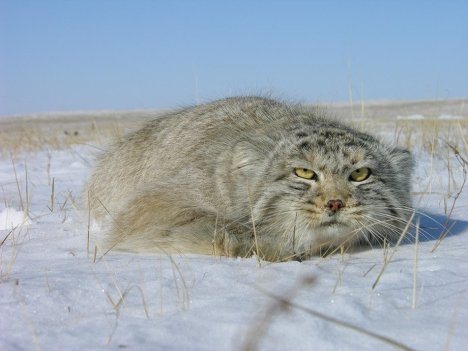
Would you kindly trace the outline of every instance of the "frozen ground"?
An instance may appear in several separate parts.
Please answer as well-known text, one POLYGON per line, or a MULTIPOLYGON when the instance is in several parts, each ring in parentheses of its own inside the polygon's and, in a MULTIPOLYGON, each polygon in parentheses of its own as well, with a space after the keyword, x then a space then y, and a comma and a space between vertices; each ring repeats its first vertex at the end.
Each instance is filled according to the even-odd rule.
POLYGON ((411 231, 412 239, 397 248, 368 250, 323 258, 318 257, 305 262, 259 263, 255 258, 233 259, 192 255, 176 256, 142 256, 111 253, 103 257, 98 252, 95 259, 93 242, 88 242, 87 212, 80 209, 80 194, 98 149, 90 144, 67 147, 9 153, 0 141, 3 155, 0 163, 0 350, 255 350, 385 350, 404 349, 427 350, 468 350, 468 187, 462 185, 466 169, 446 142, 450 142, 466 161, 466 119, 434 123, 434 128, 418 120, 365 125, 387 140, 411 147, 418 162, 413 182, 417 211, 415 223, 419 221, 419 244, 415 244, 416 228, 411 231), (445 230, 444 225, 451 230, 436 249, 437 239, 445 230), (385 262, 389 262, 379 280, 385 262))

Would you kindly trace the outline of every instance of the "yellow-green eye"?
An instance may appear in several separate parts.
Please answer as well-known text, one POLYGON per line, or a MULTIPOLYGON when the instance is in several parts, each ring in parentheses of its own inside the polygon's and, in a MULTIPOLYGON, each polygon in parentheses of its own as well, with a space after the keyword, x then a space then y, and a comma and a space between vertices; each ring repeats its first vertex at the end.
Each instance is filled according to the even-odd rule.
POLYGON ((368 179, 371 174, 371 170, 370 169, 366 167, 362 167, 362 168, 357 169, 352 172, 349 178, 351 181, 360 182, 364 181, 364 180, 368 179))
POLYGON ((294 171, 295 175, 301 178, 307 179, 309 180, 313 179, 317 177, 315 172, 312 170, 304 168, 295 168, 294 171))

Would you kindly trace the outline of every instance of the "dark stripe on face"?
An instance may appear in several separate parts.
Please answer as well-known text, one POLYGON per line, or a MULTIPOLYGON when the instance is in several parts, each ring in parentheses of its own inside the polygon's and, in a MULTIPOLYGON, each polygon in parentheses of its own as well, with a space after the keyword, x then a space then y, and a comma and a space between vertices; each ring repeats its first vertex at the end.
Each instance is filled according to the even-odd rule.
POLYGON ((327 141, 325 139, 319 138, 315 140, 315 143, 317 146, 324 147, 327 145, 327 141))
POLYGON ((290 175, 288 174, 283 174, 285 173, 278 175, 274 180, 273 182, 278 182, 288 177, 290 175))
POLYGON ((304 142, 302 143, 301 143, 299 147, 300 147, 301 150, 310 151, 312 150, 312 148, 309 142, 304 142))
POLYGON ((288 183, 288 187, 293 190, 297 191, 301 191, 302 192, 306 191, 310 189, 310 185, 305 183, 302 183, 297 182, 289 184, 288 183))
POLYGON ((378 195, 378 197, 374 197, 374 200, 382 202, 384 206, 379 206, 384 208, 381 210, 379 209, 380 212, 386 211, 396 218, 400 218, 401 217, 388 197, 383 194, 379 189, 373 189, 373 192, 378 195))
POLYGON ((270 199, 268 199, 262 207, 261 210, 261 217, 255 220, 263 220, 263 218, 273 211, 274 214, 276 209, 276 208, 275 204, 284 197, 284 194, 274 194, 276 195, 272 195, 270 199))
POLYGON ((300 139, 303 138, 307 137, 309 135, 303 132, 297 132, 296 135, 296 137, 300 139))

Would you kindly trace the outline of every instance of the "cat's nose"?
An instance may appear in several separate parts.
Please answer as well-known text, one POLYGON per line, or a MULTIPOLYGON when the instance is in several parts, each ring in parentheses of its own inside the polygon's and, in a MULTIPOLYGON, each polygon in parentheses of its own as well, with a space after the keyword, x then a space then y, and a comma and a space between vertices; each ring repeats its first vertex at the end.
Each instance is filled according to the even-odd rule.
POLYGON ((335 213, 339 211, 344 205, 343 201, 339 199, 335 199, 337 200, 330 200, 328 201, 326 206, 331 212, 335 213))

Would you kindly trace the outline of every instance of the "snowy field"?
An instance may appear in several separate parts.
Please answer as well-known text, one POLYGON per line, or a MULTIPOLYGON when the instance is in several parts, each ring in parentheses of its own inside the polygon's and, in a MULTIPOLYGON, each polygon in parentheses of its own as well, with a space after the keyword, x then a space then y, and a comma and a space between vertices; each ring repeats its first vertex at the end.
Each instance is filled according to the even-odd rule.
POLYGON ((72 130, 68 121, 52 120, 49 125, 24 133, 29 123, 22 119, 0 123, 5 135, 0 143, 0 350, 361 350, 468 350, 468 187, 465 183, 468 166, 468 119, 465 113, 428 115, 422 106, 420 110, 379 119, 355 119, 355 125, 377 134, 383 139, 412 149, 417 163, 413 180, 416 211, 413 224, 402 244, 397 247, 376 248, 315 258, 304 262, 270 263, 249 259, 186 255, 136 255, 112 253, 103 256, 88 237, 88 215, 82 207, 80 196, 94 160, 111 134, 118 134, 127 129, 96 122, 89 115, 81 122, 74 120, 72 130))

